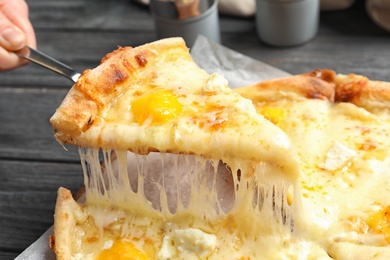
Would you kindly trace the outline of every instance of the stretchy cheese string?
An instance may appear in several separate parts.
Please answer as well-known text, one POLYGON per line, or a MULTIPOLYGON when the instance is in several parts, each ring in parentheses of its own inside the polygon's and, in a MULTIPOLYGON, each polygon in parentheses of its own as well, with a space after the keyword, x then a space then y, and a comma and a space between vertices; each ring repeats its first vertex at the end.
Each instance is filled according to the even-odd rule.
MULTIPOLYGON (((245 243, 254 256, 261 240, 274 239, 280 243, 298 238, 295 227, 300 217, 301 207, 297 184, 286 181, 278 168, 263 162, 257 163, 238 161, 233 160, 225 164, 217 160, 206 160, 200 156, 190 155, 152 154, 147 156, 134 154, 124 151, 100 151, 96 149, 88 149, 80 148, 80 156, 84 170, 86 190, 86 202, 88 206, 103 209, 116 209, 123 210, 134 219, 148 217, 153 225, 160 225, 157 229, 162 230, 164 223, 175 223, 179 229, 192 227, 201 229, 206 232, 219 233, 219 243, 228 244, 239 236, 245 243)), ((98 215, 102 212, 90 210, 90 213, 101 228, 110 221, 98 215)), ((127 223, 122 226, 122 237, 131 236, 131 226, 135 223, 127 223)))

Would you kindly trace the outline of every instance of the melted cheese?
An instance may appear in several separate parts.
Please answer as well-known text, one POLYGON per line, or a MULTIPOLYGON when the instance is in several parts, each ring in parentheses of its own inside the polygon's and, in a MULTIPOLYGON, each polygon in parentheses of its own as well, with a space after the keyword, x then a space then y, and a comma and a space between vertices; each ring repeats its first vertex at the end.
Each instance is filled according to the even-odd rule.
MULTIPOLYGON (((304 239, 303 224, 300 216, 301 212, 299 189, 295 183, 287 182, 279 168, 265 163, 256 164, 240 161, 230 162, 228 170, 226 165, 215 161, 207 161, 195 155, 177 155, 152 153, 147 156, 141 156, 121 151, 115 151, 116 158, 113 163, 109 152, 101 154, 98 150, 81 149, 80 153, 85 171, 87 208, 88 215, 93 219, 94 230, 106 239, 114 237, 129 239, 139 250, 147 240, 152 242, 160 259, 200 259, 207 255, 208 259, 239 259, 243 257, 250 259, 288 254, 321 255, 321 250, 304 239), (99 157, 104 157, 105 173, 99 166, 99 157), (288 203, 288 193, 291 199, 288 203), (280 252, 281 247, 286 251, 280 252)), ((94 254, 96 247, 103 246, 103 241, 93 241, 89 247, 84 248, 83 254, 94 254)), ((90 228, 85 226, 87 222, 82 222, 80 226, 90 228)), ((158 256, 153 254, 152 259, 158 256)))
POLYGON ((390 257, 390 245, 385 241, 388 233, 387 228, 390 223, 385 217, 384 210, 390 203, 390 142, 388 129, 390 124, 388 115, 370 113, 363 109, 348 103, 333 104, 327 101, 319 100, 281 100, 265 104, 257 104, 257 111, 267 111, 267 107, 276 108, 283 111, 283 116, 278 119, 278 124, 288 135, 296 148, 301 161, 302 173, 301 178, 303 205, 311 221, 315 223, 317 227, 310 230, 313 240, 322 246, 333 257, 339 259, 367 259, 376 255, 381 259, 390 257))

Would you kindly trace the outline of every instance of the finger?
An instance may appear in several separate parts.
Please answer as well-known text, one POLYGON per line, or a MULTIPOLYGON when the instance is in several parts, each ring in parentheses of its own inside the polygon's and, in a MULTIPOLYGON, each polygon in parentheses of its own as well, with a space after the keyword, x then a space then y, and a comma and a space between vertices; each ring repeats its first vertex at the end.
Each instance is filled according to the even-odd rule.
POLYGON ((1 9, 0 18, 0 71, 10 70, 25 64, 28 64, 28 61, 17 56, 13 51, 19 50, 27 44, 32 47, 36 47, 36 43, 34 31, 28 17, 28 6, 24 0, 14 0, 10 1, 4 0, 0 0, 0 11, 1 9))
POLYGON ((29 19, 29 8, 25 0, 14 0, 12 1, 7 1, 7 5, 3 8, 4 15, 8 17, 9 20, 24 32, 26 37, 27 43, 29 46, 35 48, 36 46, 36 41, 34 29, 29 19), (16 13, 15 10, 19 10, 16 13))
POLYGON ((11 22, 3 13, 0 13, 0 46, 9 51, 14 51, 20 49, 27 43, 25 35, 25 33, 11 22))
POLYGON ((36 42, 35 32, 33 27, 31 23, 27 20, 21 24, 21 27, 24 32, 25 32, 27 40, 27 45, 33 48, 36 48, 37 45, 36 42))
POLYGON ((26 44, 34 48, 36 47, 36 42, 34 30, 32 25, 29 19, 29 11, 27 3, 23 0, 14 0, 10 1, 4 0, 0 0, 0 7, 1 11, 11 24, 20 29, 24 34, 25 40, 22 46, 18 46, 17 50, 21 48, 26 44))
POLYGON ((24 65, 28 63, 25 59, 19 58, 14 52, 10 52, 4 49, 5 48, 0 48, 0 71, 5 71, 13 69, 22 65, 24 65))
POLYGON ((13 51, 15 51, 23 47, 26 41, 25 40, 24 33, 10 22, 1 12, 0 15, 0 71, 4 71, 13 69, 25 63, 25 61, 17 56, 13 51))

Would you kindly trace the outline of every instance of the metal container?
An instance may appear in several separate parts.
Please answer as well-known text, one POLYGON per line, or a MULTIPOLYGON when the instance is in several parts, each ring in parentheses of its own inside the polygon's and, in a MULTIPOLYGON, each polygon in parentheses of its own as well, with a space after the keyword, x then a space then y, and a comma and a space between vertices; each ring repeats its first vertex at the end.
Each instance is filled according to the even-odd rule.
POLYGON ((202 35, 218 43, 221 41, 220 36, 220 32, 218 10, 218 0, 175 0, 177 1, 151 0, 151 9, 154 19, 155 27, 158 38, 176 37, 177 36, 183 37, 186 42, 187 46, 191 47, 195 41, 198 35, 202 35))
POLYGON ((320 5, 320 0, 257 0, 256 19, 256 26, 258 37, 263 41, 268 44, 276 46, 289 46, 298 45, 306 42, 313 38, 316 34, 318 29, 320 5))

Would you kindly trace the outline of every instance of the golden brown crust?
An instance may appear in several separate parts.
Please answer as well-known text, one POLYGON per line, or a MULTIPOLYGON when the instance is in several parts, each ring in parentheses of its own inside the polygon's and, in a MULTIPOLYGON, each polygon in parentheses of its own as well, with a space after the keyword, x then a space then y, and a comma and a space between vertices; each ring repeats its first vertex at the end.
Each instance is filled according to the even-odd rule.
POLYGON ((73 87, 63 101, 60 108, 58 108, 56 113, 50 120, 51 123, 56 133, 56 138, 62 143, 74 143, 70 136, 75 136, 80 135, 83 130, 94 121, 98 112, 98 106, 91 100, 86 98, 86 96, 80 90, 75 87, 73 87), (73 108, 71 109, 62 109, 65 107, 73 108))
POLYGON ((332 102, 349 102, 370 111, 378 109, 390 108, 390 82, 372 81, 363 76, 354 74, 345 75, 341 74, 337 74, 331 70, 316 70, 307 73, 269 81, 261 82, 254 85, 237 89, 236 91, 245 97, 257 101, 270 101, 292 95, 313 99, 319 99, 328 100, 332 102))
POLYGON ((366 77, 353 74, 348 75, 339 75, 336 79, 337 88, 336 89, 336 102, 349 102, 366 109, 370 111, 374 111, 376 109, 386 109, 390 108, 390 83, 381 81, 371 81, 366 77))
MULTIPOLYGON (((297 75, 273 80, 261 82, 251 86, 237 89, 236 91, 246 98, 259 101, 270 101, 279 99, 287 96, 304 97, 312 99, 324 99, 333 100, 334 96, 334 86, 333 82, 329 82, 324 80, 319 76, 314 73, 306 73, 308 74, 297 75)), ((331 71, 327 71, 327 75, 332 75, 331 71)))
POLYGON ((99 112, 105 108, 115 96, 119 95, 124 89, 131 85, 135 85, 153 75, 152 72, 157 63, 165 59, 183 59, 192 60, 184 41, 180 38, 170 38, 158 41, 134 48, 128 47, 121 47, 104 57, 98 67, 94 69, 84 71, 79 79, 69 92, 61 105, 52 117, 50 121, 56 133, 55 137, 62 144, 66 143, 75 144, 75 141, 71 138, 79 135, 86 130, 93 124, 99 124, 99 112))
POLYGON ((54 222, 54 234, 51 239, 51 245, 55 252, 58 260, 67 260, 71 258, 71 251, 72 239, 74 236, 74 228, 76 225, 76 212, 81 211, 80 207, 74 200, 70 191, 64 188, 60 187, 58 193, 55 211, 54 222))

